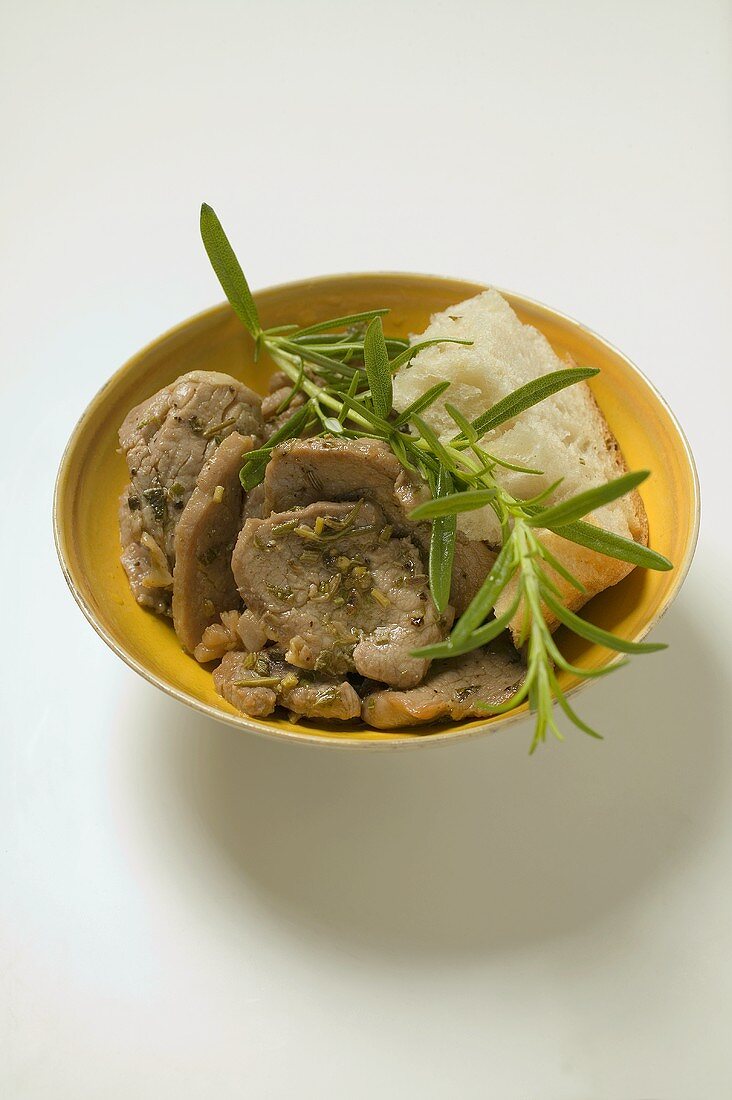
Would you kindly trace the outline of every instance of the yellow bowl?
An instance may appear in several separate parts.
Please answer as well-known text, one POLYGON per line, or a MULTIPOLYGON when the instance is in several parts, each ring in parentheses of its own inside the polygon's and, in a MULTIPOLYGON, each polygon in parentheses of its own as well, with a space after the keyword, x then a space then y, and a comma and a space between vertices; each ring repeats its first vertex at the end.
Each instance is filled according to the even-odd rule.
MULTIPOLYGON (((156 686, 199 711, 244 730, 277 737, 330 745, 381 748, 425 744, 477 735, 526 715, 525 705, 505 716, 382 733, 356 724, 292 723, 283 717, 261 721, 241 716, 214 692, 211 674, 183 652, 169 622, 143 610, 133 600, 119 560, 117 500, 127 479, 125 461, 118 453, 117 429, 129 409, 178 376, 193 369, 212 369, 232 374, 264 394, 270 365, 253 363, 253 343, 227 305, 221 305, 180 324, 137 354, 110 379, 90 404, 72 434, 59 469, 54 508, 55 539, 63 571, 75 599, 96 631, 125 662, 156 686)), ((591 385, 631 468, 649 468, 653 473, 641 490, 649 518, 652 546, 675 562, 674 571, 661 573, 637 569, 623 582, 594 599, 584 612, 590 620, 629 639, 642 639, 670 605, 686 575, 695 548, 699 519, 698 481, 690 449, 678 423, 659 394, 627 358, 589 330, 553 310, 518 295, 502 292, 523 320, 541 329, 558 353, 570 352, 578 363, 602 368, 591 385)), ((482 291, 484 286, 451 279, 410 274, 388 273, 331 276, 272 287, 255 296, 265 327, 294 322, 302 324, 370 308, 389 307, 388 333, 402 335, 423 330, 431 313, 482 291)), ((581 667, 600 668, 618 659, 607 651, 562 632, 558 636, 564 652, 581 667)), ((571 692, 592 681, 562 677, 563 686, 571 692)))

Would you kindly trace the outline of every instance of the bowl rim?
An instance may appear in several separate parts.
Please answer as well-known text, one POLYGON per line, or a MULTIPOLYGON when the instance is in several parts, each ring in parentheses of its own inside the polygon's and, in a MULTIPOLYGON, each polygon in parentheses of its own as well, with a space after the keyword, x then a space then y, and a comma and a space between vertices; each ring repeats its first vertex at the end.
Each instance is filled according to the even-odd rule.
MULTIPOLYGON (((274 740, 341 749, 376 751, 441 745, 469 740, 531 717, 525 704, 493 722, 431 734, 420 733, 419 726, 412 733, 381 738, 354 737, 287 730, 251 721, 245 716, 230 714, 197 699, 159 677, 125 649, 98 619, 75 580, 70 566, 62 508, 67 487, 67 474, 71 459, 83 429, 110 387, 163 341, 175 337, 192 324, 231 311, 227 301, 202 310, 179 322, 148 342, 118 367, 93 396, 77 420, 64 448, 55 480, 52 509, 54 543, 63 575, 74 599, 95 632, 124 663, 144 679, 172 698, 216 721, 274 740)), ((622 360, 649 388, 670 419, 680 438, 692 481, 692 511, 690 535, 683 561, 674 565, 673 585, 660 609, 630 640, 640 641, 659 623, 674 602, 691 566, 698 540, 701 514, 701 498, 698 471, 688 438, 677 417, 655 385, 625 353, 588 326, 536 299, 498 287, 443 275, 383 270, 362 272, 340 272, 293 280, 260 288, 254 295, 353 279, 383 278, 442 282, 449 280, 493 290, 514 301, 543 311, 585 333, 622 360)), ((592 682, 586 679, 569 688, 565 694, 574 696, 592 682)), ((623 659, 619 653, 606 667, 610 668, 623 659)))

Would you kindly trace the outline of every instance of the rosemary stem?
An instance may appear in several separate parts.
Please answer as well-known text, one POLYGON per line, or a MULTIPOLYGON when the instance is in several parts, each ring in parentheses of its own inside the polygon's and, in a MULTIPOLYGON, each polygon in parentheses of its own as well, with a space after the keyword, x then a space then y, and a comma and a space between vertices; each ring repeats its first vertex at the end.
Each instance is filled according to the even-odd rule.
MULTIPOLYGON (((275 363, 283 370, 294 383, 298 381, 300 374, 300 358, 279 347, 273 342, 265 340, 266 347, 275 363)), ((319 403, 326 406, 333 412, 341 413, 345 406, 338 399, 327 393, 319 386, 314 383, 305 375, 300 382, 302 389, 313 399, 319 403)), ((345 416, 367 430, 372 430, 369 421, 354 410, 346 409, 345 416)))

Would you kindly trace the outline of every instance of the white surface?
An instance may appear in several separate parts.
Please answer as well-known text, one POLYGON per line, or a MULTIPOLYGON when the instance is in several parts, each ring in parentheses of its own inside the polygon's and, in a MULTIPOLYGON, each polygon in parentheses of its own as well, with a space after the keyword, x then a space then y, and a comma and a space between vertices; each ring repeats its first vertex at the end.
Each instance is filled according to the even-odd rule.
POLYGON ((239 1097, 494 1097, 499 1100, 729 1097, 732 1087, 728 1026, 732 1013, 732 751, 728 713, 729 509, 729 384, 730 7, 728 3, 276 3, 26 3, 6 7, 2 31, 1 318, 4 463, 1 802, 3 921, 0 1093, 25 1100, 239 1097), (576 734, 528 759, 526 724, 477 743, 393 756, 337 754, 242 737, 171 702, 134 676, 96 638, 66 592, 51 543, 51 490, 60 452, 77 416, 104 379, 146 340, 220 297, 196 234, 201 198, 217 206, 256 286, 314 273, 377 268, 436 271, 494 282, 539 298, 585 321, 631 355, 679 412, 698 457, 706 508, 697 561, 681 597, 655 636, 673 644, 667 653, 642 659, 581 697, 583 713, 608 736, 600 746, 576 734))

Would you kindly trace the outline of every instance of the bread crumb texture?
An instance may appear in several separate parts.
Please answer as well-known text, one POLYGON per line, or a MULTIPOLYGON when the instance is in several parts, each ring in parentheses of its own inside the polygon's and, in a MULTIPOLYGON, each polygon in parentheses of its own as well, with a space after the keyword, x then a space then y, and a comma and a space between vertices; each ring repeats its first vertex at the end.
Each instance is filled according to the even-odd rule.
MULTIPOLYGON (((394 380, 394 404, 399 411, 437 382, 449 379, 452 386, 423 416, 444 441, 458 430, 444 407, 447 401, 471 420, 520 386, 536 378, 567 367, 536 328, 522 323, 506 300, 496 290, 489 290, 434 315, 426 331, 411 342, 444 337, 474 341, 472 345, 442 344, 418 352, 410 367, 401 370, 394 380)), ((619 475, 625 468, 616 443, 586 384, 581 382, 549 398, 484 436, 483 445, 496 457, 543 471, 539 476, 497 468, 496 478, 511 494, 524 499, 534 496, 560 478, 564 480, 551 499, 554 504, 619 475)), ((632 498, 624 498, 595 512, 594 519, 602 526, 627 538, 639 535, 632 498)), ((500 530, 494 513, 489 507, 460 516, 459 525, 469 537, 500 544, 500 530)))

